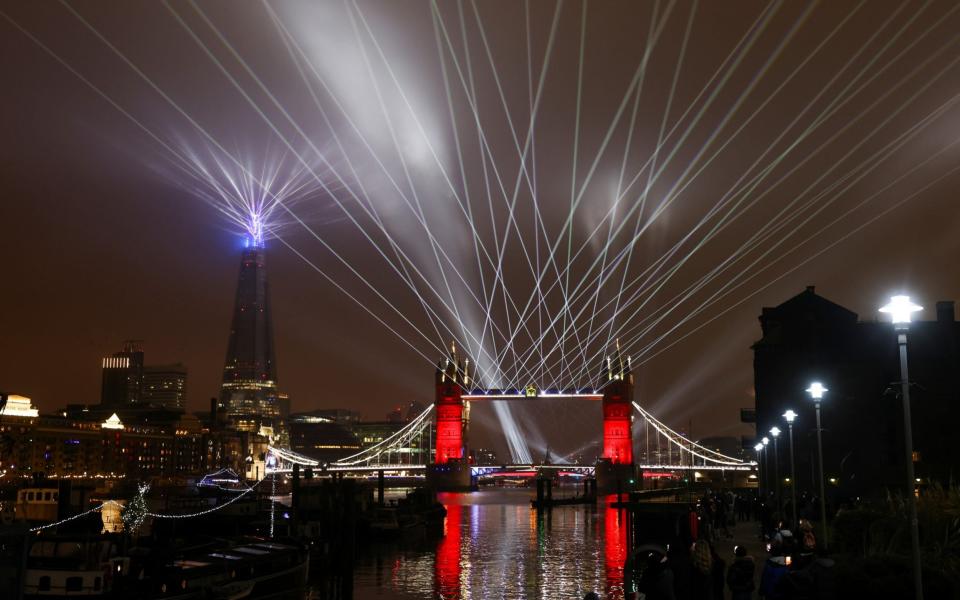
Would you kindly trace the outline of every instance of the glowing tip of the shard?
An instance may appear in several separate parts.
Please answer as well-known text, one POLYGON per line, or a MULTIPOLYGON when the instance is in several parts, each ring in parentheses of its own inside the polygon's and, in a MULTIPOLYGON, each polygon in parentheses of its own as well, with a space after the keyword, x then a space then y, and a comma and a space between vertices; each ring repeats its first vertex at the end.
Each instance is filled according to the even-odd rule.
POLYGON ((245 247, 264 248, 264 227, 260 215, 252 214, 250 217, 250 221, 247 226, 247 235, 245 238, 245 247))

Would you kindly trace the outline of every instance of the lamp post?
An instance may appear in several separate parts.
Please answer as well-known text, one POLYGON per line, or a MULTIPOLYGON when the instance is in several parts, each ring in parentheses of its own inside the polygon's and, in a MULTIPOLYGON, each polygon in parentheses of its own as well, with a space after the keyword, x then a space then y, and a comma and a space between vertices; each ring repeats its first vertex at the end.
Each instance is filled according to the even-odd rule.
POLYGON ((793 435, 793 423, 797 415, 793 410, 787 410, 783 416, 788 423, 790 454, 791 492, 792 524, 795 532, 798 526, 797 513, 796 490, 797 483, 796 479, 795 470, 793 435))
POLYGON ((770 441, 768 437, 764 436, 761 440, 763 447, 763 458, 765 477, 764 484, 764 503, 766 503, 770 490, 769 482, 770 476, 770 471, 768 461, 768 446, 770 441))
POLYGON ((823 545, 824 550, 829 547, 826 518, 825 495, 825 477, 823 465, 822 435, 821 416, 821 403, 824 394, 827 390, 820 382, 814 382, 806 390, 814 401, 816 414, 816 425, 818 454, 821 522, 823 545))
POLYGON ((758 442, 754 447, 754 449, 757 455, 758 482, 758 491, 762 491, 761 483, 764 482, 763 478, 762 467, 762 452, 764 447, 763 444, 758 442))
POLYGON ((909 380, 907 353, 907 334, 912 313, 923 309, 909 300, 909 296, 899 295, 892 297, 889 303, 879 311, 891 314, 898 341, 901 377, 901 392, 903 409, 906 462, 907 491, 910 514, 910 527, 914 577, 915 599, 923 600, 922 573, 918 526, 917 505, 914 489, 915 485, 909 380))
POLYGON ((783 519, 782 500, 782 487, 779 472, 778 438, 782 430, 775 426, 770 429, 770 434, 773 438, 774 454, 774 470, 776 482, 776 489, 775 487, 777 502, 778 518, 783 519))

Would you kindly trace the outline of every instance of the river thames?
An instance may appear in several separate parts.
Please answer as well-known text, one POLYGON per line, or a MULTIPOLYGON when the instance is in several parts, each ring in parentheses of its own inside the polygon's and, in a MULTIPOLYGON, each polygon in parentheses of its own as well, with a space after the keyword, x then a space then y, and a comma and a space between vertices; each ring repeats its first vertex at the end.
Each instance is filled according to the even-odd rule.
POLYGON ((541 513, 530 508, 531 490, 503 488, 465 494, 439 494, 438 499, 448 509, 443 532, 418 533, 400 541, 375 545, 362 551, 354 573, 354 598, 449 599, 514 598, 582 598, 588 591, 596 591, 604 598, 623 598, 622 579, 626 550, 625 514, 608 506, 608 498, 593 505, 563 506, 541 513))

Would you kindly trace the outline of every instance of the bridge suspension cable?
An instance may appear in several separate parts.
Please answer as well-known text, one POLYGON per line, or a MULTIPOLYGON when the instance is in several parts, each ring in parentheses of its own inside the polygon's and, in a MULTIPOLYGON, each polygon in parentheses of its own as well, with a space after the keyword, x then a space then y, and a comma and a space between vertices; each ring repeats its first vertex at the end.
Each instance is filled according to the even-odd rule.
POLYGON ((287 449, 279 448, 272 446, 268 446, 268 452, 281 460, 302 466, 317 467, 320 463, 316 460, 308 457, 291 451, 287 449))
MULTIPOLYGON (((401 429, 378 443, 357 453, 330 464, 334 467, 353 467, 363 465, 369 465, 384 455, 392 453, 398 453, 402 449, 409 450, 412 441, 419 437, 432 426, 432 421, 429 417, 436 405, 432 404, 401 429)), ((427 452, 431 451, 428 446, 427 452)), ((420 446, 423 447, 422 440, 420 446)))
POLYGON ((633 406, 645 420, 651 426, 670 443, 692 456, 703 460, 706 467, 708 462, 713 465, 736 467, 750 466, 749 462, 725 455, 686 438, 657 419, 652 414, 645 410, 636 402, 632 402, 633 406))

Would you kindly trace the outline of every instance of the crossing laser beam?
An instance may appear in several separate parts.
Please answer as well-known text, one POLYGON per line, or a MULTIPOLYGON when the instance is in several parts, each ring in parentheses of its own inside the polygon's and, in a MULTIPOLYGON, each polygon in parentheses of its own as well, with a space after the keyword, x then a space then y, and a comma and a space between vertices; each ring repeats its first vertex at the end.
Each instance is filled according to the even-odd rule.
POLYGON ((208 205, 244 234, 249 245, 262 247, 266 240, 294 223, 287 212, 314 201, 326 194, 313 174, 320 170, 319 163, 312 169, 304 166, 286 151, 268 145, 261 151, 238 152, 234 156, 241 164, 237 164, 223 155, 218 149, 207 144, 189 142, 182 136, 175 139, 171 145, 178 150, 176 157, 165 156, 165 162, 155 165, 155 169, 162 174, 172 183, 208 205))

